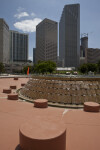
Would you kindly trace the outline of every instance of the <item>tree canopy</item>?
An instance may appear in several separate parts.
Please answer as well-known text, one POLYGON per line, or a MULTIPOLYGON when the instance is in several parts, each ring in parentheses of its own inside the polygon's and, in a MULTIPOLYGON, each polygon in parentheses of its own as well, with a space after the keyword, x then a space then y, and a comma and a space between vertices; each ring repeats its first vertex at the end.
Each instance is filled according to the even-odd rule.
POLYGON ((54 71, 55 71, 56 67, 56 63, 52 61, 48 60, 50 61, 39 61, 38 64, 34 65, 34 72, 38 73, 42 73, 43 74, 48 72, 51 73, 54 71))
POLYGON ((99 74, 100 72, 100 59, 97 64, 98 70, 99 74))
POLYGON ((79 71, 84 74, 84 73, 88 73, 89 71, 96 72, 97 72, 98 68, 97 64, 87 63, 88 64, 83 64, 79 67, 79 71))

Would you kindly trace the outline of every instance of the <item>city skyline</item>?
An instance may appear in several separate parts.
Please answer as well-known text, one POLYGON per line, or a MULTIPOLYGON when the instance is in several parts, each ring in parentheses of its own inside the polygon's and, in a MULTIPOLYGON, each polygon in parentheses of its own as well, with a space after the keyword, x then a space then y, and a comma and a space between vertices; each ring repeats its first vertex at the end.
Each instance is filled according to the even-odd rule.
POLYGON ((70 4, 80 3, 80 33, 88 33, 89 39, 89 47, 92 48, 100 48, 100 41, 99 43, 100 37, 100 29, 99 31, 100 26, 99 13, 100 12, 99 9, 100 1, 98 0, 93 1, 93 0, 89 1, 91 0, 84 1, 86 2, 79 0, 67 0, 69 1, 61 0, 63 1, 57 0, 53 0, 49 1, 45 0, 37 1, 39 0, 25 0, 27 1, 21 0, 14 1, 12 0, 9 1, 3 0, 0 6, 0 18, 4 18, 4 19, 7 23, 9 26, 10 30, 15 30, 23 33, 28 33, 29 35, 29 59, 32 59, 33 53, 33 48, 36 47, 36 37, 35 33, 36 29, 36 25, 41 22, 44 18, 46 18, 59 22, 61 14, 65 5, 70 4))

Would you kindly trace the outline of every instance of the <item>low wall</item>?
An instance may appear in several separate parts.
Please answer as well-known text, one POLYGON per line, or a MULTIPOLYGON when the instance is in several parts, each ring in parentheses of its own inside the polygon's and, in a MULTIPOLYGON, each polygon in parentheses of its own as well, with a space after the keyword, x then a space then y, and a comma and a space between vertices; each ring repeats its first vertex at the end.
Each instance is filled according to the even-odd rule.
POLYGON ((70 104, 82 104, 87 101, 92 101, 100 103, 100 78, 68 78, 50 77, 38 77, 34 76, 36 77, 31 78, 27 84, 20 90, 21 95, 23 95, 23 96, 34 100, 35 99, 46 99, 51 102, 61 103, 70 104))

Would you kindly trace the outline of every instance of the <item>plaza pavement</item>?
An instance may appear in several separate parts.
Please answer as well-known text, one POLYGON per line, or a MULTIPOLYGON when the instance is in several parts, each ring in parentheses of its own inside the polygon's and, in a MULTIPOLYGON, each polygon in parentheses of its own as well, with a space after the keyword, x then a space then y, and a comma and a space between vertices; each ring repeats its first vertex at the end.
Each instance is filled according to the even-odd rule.
MULTIPOLYGON (((21 124, 30 120, 36 120, 37 118, 41 120, 47 121, 50 120, 53 122, 55 121, 62 122, 65 124, 67 132, 66 137, 66 150, 100 150, 100 111, 99 113, 95 113, 85 112, 83 110, 71 109, 56 108, 50 107, 43 109, 35 108, 33 103, 24 102, 20 100, 16 101, 10 100, 7 99, 7 95, 2 92, 4 88, 9 88, 10 85, 16 85, 17 89, 21 88, 21 83, 26 83, 30 79, 26 78, 19 78, 19 80, 15 80, 12 78, 0 78, 0 150, 19 150, 19 129, 21 124)), ((16 92, 15 90, 12 92, 16 92)), ((42 125, 42 121, 40 122, 42 125)))

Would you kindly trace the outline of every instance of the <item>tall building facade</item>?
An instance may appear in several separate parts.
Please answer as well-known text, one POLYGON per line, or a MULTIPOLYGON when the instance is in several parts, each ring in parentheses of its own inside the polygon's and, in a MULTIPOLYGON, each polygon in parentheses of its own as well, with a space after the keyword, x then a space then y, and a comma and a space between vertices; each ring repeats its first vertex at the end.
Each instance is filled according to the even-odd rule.
POLYGON ((15 62, 27 62, 28 58, 28 34, 20 33, 19 32, 10 30, 10 59, 12 63, 15 62))
POLYGON ((58 37, 57 38, 58 34, 57 36, 58 32, 58 26, 57 22, 53 21, 49 19, 44 19, 43 21, 36 26, 36 47, 35 56, 36 56, 35 60, 36 64, 39 60, 44 61, 51 60, 57 63, 57 45, 58 45, 57 41, 58 37))
POLYGON ((62 66, 65 67, 78 67, 80 62, 80 5, 78 4, 72 4, 70 5, 65 5, 65 6, 62 13, 59 25, 59 57, 62 62, 62 66))
POLYGON ((35 64, 36 61, 35 60, 36 56, 35 58, 36 48, 33 48, 33 63, 35 64))
POLYGON ((5 21, 4 19, 0 18, 0 62, 5 63, 3 64, 8 64, 10 60, 9 44, 9 27, 5 21))
POLYGON ((81 35, 81 47, 80 51, 81 51, 80 55, 81 57, 85 57, 85 49, 88 48, 88 34, 85 33, 81 35))
POLYGON ((85 63, 98 63, 98 62, 100 59, 100 49, 88 48, 86 48, 85 51, 85 63))

